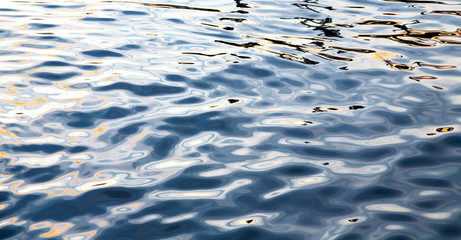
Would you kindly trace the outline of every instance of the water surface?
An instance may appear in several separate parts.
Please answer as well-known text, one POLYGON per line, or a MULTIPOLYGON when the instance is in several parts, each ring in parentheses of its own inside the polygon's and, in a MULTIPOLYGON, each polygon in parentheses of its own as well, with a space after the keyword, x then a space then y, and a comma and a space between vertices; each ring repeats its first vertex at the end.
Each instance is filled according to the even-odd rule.
POLYGON ((460 62, 461 42, 461 4, 455 0, 413 0, 197 1, 193 0, 151 1, 5 1, 0 10, 0 239, 130 240, 141 239, 223 239, 402 240, 461 239, 461 133, 460 62))

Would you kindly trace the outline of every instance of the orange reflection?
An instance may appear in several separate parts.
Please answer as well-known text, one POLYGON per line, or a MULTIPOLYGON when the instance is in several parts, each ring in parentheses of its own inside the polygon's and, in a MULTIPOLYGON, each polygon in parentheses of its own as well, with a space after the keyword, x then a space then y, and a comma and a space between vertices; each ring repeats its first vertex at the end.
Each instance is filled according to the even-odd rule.
POLYGON ((136 136, 138 138, 136 139, 141 139, 147 134, 149 133, 146 131, 144 131, 142 132, 136 136))
POLYGON ((435 44, 427 41, 433 41, 444 44, 461 44, 461 40, 459 41, 450 40, 441 38, 442 37, 461 37, 461 28, 454 32, 442 31, 432 31, 412 30, 405 28, 405 33, 394 34, 376 35, 368 35, 364 34, 356 36, 358 37, 385 38, 393 41, 413 46, 426 47, 430 47, 435 46, 435 44))
POLYGON ((461 11, 444 10, 443 10, 434 10, 428 13, 439 14, 455 15, 461 16, 461 11))
POLYGON ((101 124, 99 128, 97 129, 99 130, 95 130, 95 135, 94 136, 100 135, 104 130, 106 130, 106 128, 104 126, 104 124, 101 124))
POLYGON ((7 206, 8 208, 8 204, 0 204, 0 211, 6 208, 7 206))
POLYGON ((71 227, 73 226, 73 224, 65 222, 66 223, 59 223, 53 224, 47 221, 43 222, 36 223, 30 226, 31 231, 32 230, 36 230, 44 228, 50 228, 52 229, 48 232, 41 235, 39 236, 50 238, 48 237, 53 237, 59 235, 63 233, 71 227))
POLYGON ((449 69, 456 68, 456 66, 450 65, 440 65, 428 64, 420 62, 414 62, 419 66, 432 67, 438 69, 449 69))
POLYGON ((59 235, 63 233, 71 227, 74 226, 70 223, 56 223, 58 224, 54 224, 51 231, 47 233, 42 234, 41 236, 44 237, 53 237, 59 235))
POLYGON ((414 66, 410 65, 397 63, 383 57, 397 57, 400 55, 390 53, 382 52, 381 51, 376 53, 373 56, 374 59, 379 60, 384 62, 388 65, 395 69, 402 70, 413 70, 414 68, 414 66))
POLYGON ((112 178, 112 175, 105 174, 100 172, 98 172, 96 173, 94 178, 92 178, 86 179, 89 181, 93 181, 108 180, 112 178))
POLYGON ((2 183, 10 179, 11 177, 12 179, 12 175, 10 175, 0 174, 0 179, 1 177, 0 182, 1 183, 2 183))
POLYGON ((49 222, 38 222, 40 223, 36 223, 30 226, 31 231, 32 230, 35 230, 43 228, 46 228, 51 226, 51 223, 49 222))
POLYGON ((367 25, 395 25, 400 24, 400 22, 388 20, 367 20, 360 23, 358 24, 367 25))
POLYGON ((25 106, 34 106, 46 103, 47 102, 48 102, 45 98, 39 97, 26 101, 22 102, 16 101, 0 100, 0 102, 4 102, 12 105, 25 106))
POLYGON ((80 104, 84 102, 85 101, 81 98, 72 98, 70 99, 62 99, 57 101, 59 102, 66 103, 75 102, 79 102, 80 104))
POLYGON ((78 194, 81 192, 77 192, 72 189, 68 188, 64 189, 59 187, 59 185, 66 184, 72 185, 79 184, 73 180, 78 176, 78 172, 72 172, 67 174, 52 181, 41 183, 35 184, 31 184, 23 186, 21 185, 25 182, 23 180, 19 180, 9 183, 11 191, 18 195, 21 195, 33 193, 44 193, 48 194, 52 196, 61 196, 67 194, 78 194), (52 189, 50 190, 37 189, 36 191, 34 188, 36 186, 45 186, 52 189), (54 189, 53 184, 57 185, 54 189), (32 188, 30 190, 27 188, 32 188))
POLYGON ((438 78, 431 76, 410 76, 409 78, 418 82, 421 80, 433 80, 438 78))
POLYGON ((439 128, 435 130, 438 132, 447 132, 452 131, 455 129, 452 127, 442 127, 444 128, 439 128))
POLYGON ((72 236, 67 236, 66 235, 65 240, 70 240, 75 238, 78 237, 78 239, 83 240, 88 240, 95 235, 95 231, 88 231, 90 232, 86 232, 75 234, 70 235, 72 236))
POLYGON ((2 227, 13 224, 15 222, 18 220, 18 217, 14 217, 0 221, 0 226, 2 227))

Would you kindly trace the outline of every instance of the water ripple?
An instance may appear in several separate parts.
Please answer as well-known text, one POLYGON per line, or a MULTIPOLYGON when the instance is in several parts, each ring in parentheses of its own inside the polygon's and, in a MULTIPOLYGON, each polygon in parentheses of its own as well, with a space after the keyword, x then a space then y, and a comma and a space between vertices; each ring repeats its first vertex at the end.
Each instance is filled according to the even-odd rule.
POLYGON ((453 0, 400 0, 354 1, 309 0, 274 2, 260 1, 97 1, 47 2, 7 0, 0 9, 0 76, 0 239, 55 239, 78 240, 103 239, 302 239, 342 240, 353 239, 459 239, 461 235, 459 156, 461 152, 459 80, 461 67, 456 54, 461 50, 460 3, 453 0))

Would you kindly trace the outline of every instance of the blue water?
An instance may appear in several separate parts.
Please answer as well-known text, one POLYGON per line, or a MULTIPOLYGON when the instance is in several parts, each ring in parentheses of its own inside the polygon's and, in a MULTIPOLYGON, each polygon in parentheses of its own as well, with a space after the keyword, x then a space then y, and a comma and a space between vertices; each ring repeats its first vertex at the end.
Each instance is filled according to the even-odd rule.
POLYGON ((18 1, 4 0, 0 7, 0 239, 98 240, 185 239, 340 240, 440 240, 461 239, 461 29, 461 3, 457 0, 313 0, 295 1, 231 0, 203 1, 190 0, 128 1, 18 1))

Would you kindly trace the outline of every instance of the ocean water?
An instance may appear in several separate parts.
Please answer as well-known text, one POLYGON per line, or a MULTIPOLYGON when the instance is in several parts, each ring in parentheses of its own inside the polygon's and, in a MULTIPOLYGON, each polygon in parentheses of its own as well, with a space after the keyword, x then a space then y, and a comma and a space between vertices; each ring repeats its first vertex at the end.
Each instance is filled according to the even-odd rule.
POLYGON ((3 0, 0 7, 0 239, 23 240, 153 240, 157 239, 180 240, 252 240, 452 240, 461 239, 461 3, 457 0, 234 0, 199 1, 195 0, 170 0, 92 1, 88 0, 22 1, 3 0))

